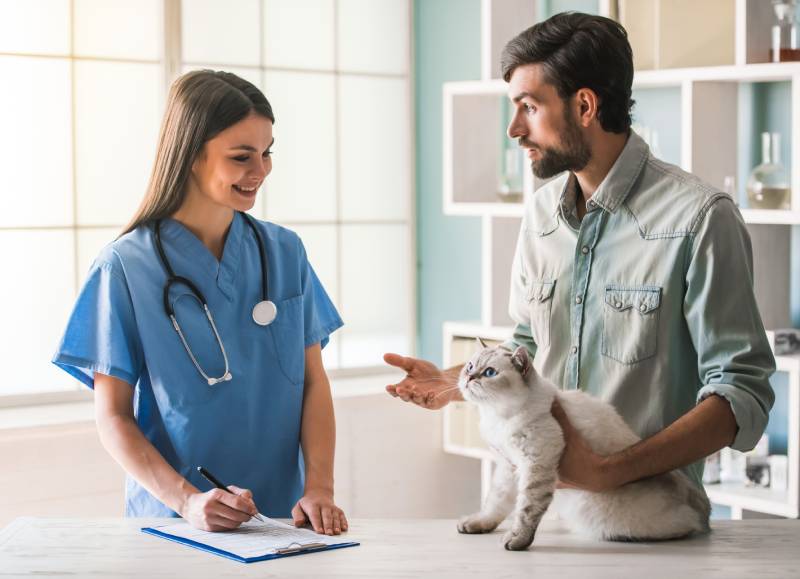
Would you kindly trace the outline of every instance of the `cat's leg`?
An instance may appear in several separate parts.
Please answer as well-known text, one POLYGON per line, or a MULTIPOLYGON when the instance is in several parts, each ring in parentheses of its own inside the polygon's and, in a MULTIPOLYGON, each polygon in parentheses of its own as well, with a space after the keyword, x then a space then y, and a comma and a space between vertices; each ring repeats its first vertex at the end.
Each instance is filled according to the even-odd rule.
POLYGON ((518 486, 516 506, 511 529, 503 536, 503 543, 506 550, 523 550, 528 548, 533 541, 537 529, 542 517, 552 501, 557 481, 557 475, 558 457, 553 461, 551 456, 546 459, 539 457, 526 465, 520 465, 518 473, 518 486))
POLYGON ((516 491, 514 468, 507 460, 500 459, 496 464, 492 478, 491 486, 484 505, 479 512, 461 518, 456 529, 461 533, 471 534, 492 532, 506 518, 513 508, 516 491))

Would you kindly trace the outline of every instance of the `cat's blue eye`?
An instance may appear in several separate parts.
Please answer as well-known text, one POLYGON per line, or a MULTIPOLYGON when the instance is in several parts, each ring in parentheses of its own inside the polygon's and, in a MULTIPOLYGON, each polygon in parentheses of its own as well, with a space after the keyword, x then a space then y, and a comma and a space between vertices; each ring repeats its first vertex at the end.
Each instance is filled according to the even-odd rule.
POLYGON ((494 368, 490 367, 484 370, 482 374, 485 377, 489 377, 489 378, 493 377, 497 375, 497 371, 494 368))

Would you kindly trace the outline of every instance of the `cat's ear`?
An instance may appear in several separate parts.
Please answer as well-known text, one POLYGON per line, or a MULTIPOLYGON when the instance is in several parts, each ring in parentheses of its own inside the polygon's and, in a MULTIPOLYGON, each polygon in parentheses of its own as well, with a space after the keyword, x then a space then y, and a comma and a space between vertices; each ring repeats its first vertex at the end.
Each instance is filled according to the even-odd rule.
POLYGON ((531 371, 531 359, 527 348, 519 345, 513 353, 511 359, 513 365, 520 373, 524 378, 531 371))
POLYGON ((481 349, 485 349, 488 347, 484 341, 480 337, 476 337, 476 340, 481 349))

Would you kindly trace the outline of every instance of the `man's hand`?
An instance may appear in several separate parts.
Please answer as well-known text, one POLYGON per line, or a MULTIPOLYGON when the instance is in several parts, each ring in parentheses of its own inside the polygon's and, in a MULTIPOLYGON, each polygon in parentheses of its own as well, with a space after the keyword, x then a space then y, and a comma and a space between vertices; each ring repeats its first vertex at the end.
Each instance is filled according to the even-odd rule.
POLYGON ((448 373, 443 372, 433 364, 424 360, 401 356, 397 354, 389 353, 384 355, 384 361, 388 364, 403 369, 407 374, 405 378, 397 384, 387 386, 386 389, 389 394, 428 409, 440 409, 451 401, 461 399, 457 383, 457 379, 448 373))
POLYGON ((565 449, 562 455, 559 466, 559 488, 572 488, 598 492, 612 489, 616 487, 609 474, 606 458, 595 453, 577 429, 572 425, 563 409, 556 399, 552 406, 551 412, 562 428, 565 441, 565 449))

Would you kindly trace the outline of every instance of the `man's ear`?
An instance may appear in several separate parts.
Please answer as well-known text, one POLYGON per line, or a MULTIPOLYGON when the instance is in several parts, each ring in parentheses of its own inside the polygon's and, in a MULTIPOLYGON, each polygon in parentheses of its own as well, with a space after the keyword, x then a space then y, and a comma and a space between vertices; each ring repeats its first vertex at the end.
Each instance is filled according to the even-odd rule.
POLYGON ((520 346, 512 353, 511 361, 513 365, 520 373, 524 378, 531 371, 531 360, 527 348, 520 346))
POLYGON ((484 341, 480 337, 476 337, 476 340, 481 348, 484 349, 485 349, 488 347, 484 341))

